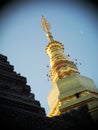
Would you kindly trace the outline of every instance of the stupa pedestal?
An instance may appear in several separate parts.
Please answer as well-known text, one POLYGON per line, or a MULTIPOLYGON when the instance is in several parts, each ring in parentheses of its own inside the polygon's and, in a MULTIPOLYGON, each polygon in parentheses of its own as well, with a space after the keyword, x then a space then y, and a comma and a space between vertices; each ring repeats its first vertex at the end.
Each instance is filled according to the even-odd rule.
POLYGON ((94 119, 98 118, 98 89, 97 89, 95 84, 93 80, 84 76, 77 74, 73 74, 73 75, 66 77, 62 79, 60 79, 56 82, 52 84, 53 86, 52 90, 51 91, 48 96, 48 103, 50 107, 49 117, 53 116, 58 115, 62 113, 70 110, 74 108, 76 109, 80 106, 85 105, 83 104, 88 104, 90 114, 91 114, 94 119))

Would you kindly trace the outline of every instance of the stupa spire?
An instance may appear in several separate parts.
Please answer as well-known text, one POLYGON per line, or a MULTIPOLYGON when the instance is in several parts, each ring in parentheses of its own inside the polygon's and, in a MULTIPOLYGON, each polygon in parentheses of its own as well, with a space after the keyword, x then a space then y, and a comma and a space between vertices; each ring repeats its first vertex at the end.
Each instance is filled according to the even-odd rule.
POLYGON ((73 63, 75 62, 70 61, 66 55, 64 53, 64 48, 63 44, 57 41, 53 40, 53 37, 50 31, 50 25, 44 17, 43 15, 42 17, 42 27, 44 31, 45 31, 50 42, 49 43, 46 47, 46 53, 49 55, 50 59, 50 65, 51 67, 50 74, 52 81, 53 82, 58 81, 56 80, 61 79, 74 73, 79 73, 77 68, 75 64, 73 63))
POLYGON ((42 21, 42 28, 46 33, 46 35, 49 41, 52 42, 53 41, 53 37, 51 32, 50 31, 50 25, 48 21, 46 20, 44 16, 41 17, 42 21))

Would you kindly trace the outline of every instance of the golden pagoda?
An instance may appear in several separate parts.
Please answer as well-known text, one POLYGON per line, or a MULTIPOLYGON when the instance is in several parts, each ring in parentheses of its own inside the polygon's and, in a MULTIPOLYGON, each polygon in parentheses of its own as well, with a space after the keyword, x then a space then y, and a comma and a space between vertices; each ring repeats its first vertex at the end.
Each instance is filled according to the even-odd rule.
POLYGON ((46 53, 50 58, 50 64, 51 68, 50 71, 50 75, 52 82, 52 89, 48 96, 48 102, 50 109, 50 111, 48 115, 50 117, 54 116, 59 115, 64 112, 68 111, 74 108, 75 109, 76 109, 80 106, 86 104, 88 105, 89 111, 92 116, 95 120, 98 119, 98 90, 93 80, 87 77, 80 75, 80 73, 77 68, 74 62, 70 61, 66 55, 64 53, 64 48, 63 44, 53 39, 53 37, 50 31, 50 25, 44 17, 43 15, 42 17, 42 27, 46 34, 49 41, 48 45, 46 47, 46 53))

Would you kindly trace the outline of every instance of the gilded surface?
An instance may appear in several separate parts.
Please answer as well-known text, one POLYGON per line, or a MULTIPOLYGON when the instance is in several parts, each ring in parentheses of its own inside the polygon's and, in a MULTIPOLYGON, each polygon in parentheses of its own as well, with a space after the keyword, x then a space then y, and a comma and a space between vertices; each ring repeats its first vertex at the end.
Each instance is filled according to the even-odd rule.
POLYGON ((49 32, 50 28, 50 25, 46 19, 45 20, 44 16, 41 17, 42 21, 42 28, 46 33, 47 37, 49 41, 53 41, 53 37, 50 31, 49 32))
POLYGON ((42 27, 44 31, 49 32, 50 28, 50 25, 44 17, 45 16, 40 17, 42 18, 42 27))
POLYGON ((46 53, 49 55, 50 59, 50 65, 51 67, 50 74, 52 81, 52 82, 56 82, 58 80, 70 75, 75 73, 79 73, 77 68, 75 64, 73 63, 75 62, 70 61, 66 55, 64 53, 64 48, 63 44, 57 41, 53 40, 53 37, 50 31, 50 25, 44 17, 43 15, 42 17, 42 26, 43 30, 47 33, 47 36, 50 42, 46 47, 46 53))
POLYGON ((96 107, 98 111, 98 91, 93 81, 93 80, 83 76, 81 76, 77 68, 76 64, 68 59, 68 58, 64 53, 64 48, 63 44, 57 41, 53 40, 53 37, 50 31, 50 25, 44 17, 42 15, 42 27, 44 31, 45 31, 50 42, 49 43, 46 47, 46 53, 50 58, 50 65, 51 67, 50 72, 50 76, 52 80, 52 83, 53 87, 51 92, 48 96, 48 103, 50 107, 50 111, 49 116, 51 117, 57 115, 58 115, 69 110, 73 108, 76 108, 84 104, 88 104, 90 112, 92 110, 95 116, 96 111, 95 109, 96 107))
POLYGON ((86 77, 82 76, 78 74, 73 74, 75 75, 72 75, 68 77, 58 80, 57 82, 53 84, 53 87, 50 94, 49 93, 48 101, 50 106, 50 110, 49 115, 51 117, 57 115, 58 115, 71 109, 76 108, 84 104, 88 104, 90 113, 91 111, 95 111, 95 109, 98 109, 98 92, 97 88, 95 88, 96 86, 92 80, 86 77), (56 98, 55 99, 55 100, 52 99, 56 98), (50 101, 53 100, 52 102, 50 101))
POLYGON ((75 73, 79 73, 77 68, 75 64, 71 61, 70 61, 66 55, 64 53, 64 45, 63 47, 62 43, 56 41, 52 41, 54 42, 49 43, 46 48, 46 53, 49 55, 50 59, 50 64, 51 68, 50 73, 52 81, 54 82, 65 77, 75 73))

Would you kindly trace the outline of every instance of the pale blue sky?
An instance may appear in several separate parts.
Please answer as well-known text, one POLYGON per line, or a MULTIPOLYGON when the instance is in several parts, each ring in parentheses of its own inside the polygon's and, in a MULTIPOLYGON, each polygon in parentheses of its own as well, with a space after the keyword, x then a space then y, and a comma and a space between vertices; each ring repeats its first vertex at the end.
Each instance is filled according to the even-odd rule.
POLYGON ((47 97, 52 87, 51 82, 47 80, 47 73, 49 73, 49 68, 46 67, 49 65, 49 58, 45 52, 45 48, 48 43, 48 40, 45 33, 41 27, 41 15, 44 15, 51 25, 51 31, 55 40, 59 41, 64 44, 65 50, 66 55, 70 54, 70 60, 77 58, 78 68, 81 74, 90 78, 93 79, 97 87, 98 87, 98 50, 98 26, 97 22, 98 16, 96 15, 96 11, 92 6, 88 4, 78 5, 76 3, 58 2, 26 2, 26 4, 21 3, 20 5, 15 3, 11 5, 10 4, 3 8, 1 22, 1 36, 0 49, 0 53, 6 55, 11 64, 14 65, 14 68, 17 73, 21 73, 21 75, 27 77, 27 84, 31 86, 31 90, 35 95, 35 99, 40 101, 42 108, 43 106, 48 114, 49 109, 47 101, 47 97), (80 61, 83 65, 78 65, 80 61))

